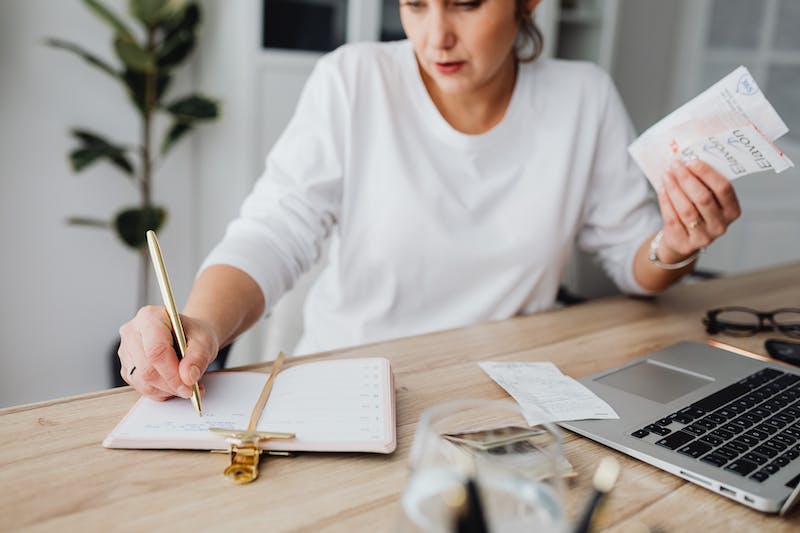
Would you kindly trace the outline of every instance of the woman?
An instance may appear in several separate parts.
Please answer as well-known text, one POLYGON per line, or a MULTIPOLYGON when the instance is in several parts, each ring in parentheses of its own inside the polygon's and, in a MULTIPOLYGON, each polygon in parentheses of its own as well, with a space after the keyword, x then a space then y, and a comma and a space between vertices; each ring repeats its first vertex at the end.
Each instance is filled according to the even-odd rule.
POLYGON ((660 292, 693 268, 693 258, 739 216, 738 201, 728 180, 700 161, 676 165, 664 176, 657 206, 649 194, 647 182, 625 153, 633 135, 624 108, 607 74, 587 63, 535 59, 542 42, 529 17, 539 0, 400 1, 401 19, 409 41, 347 45, 321 59, 307 82, 293 119, 269 155, 265 172, 224 238, 203 265, 185 307, 183 321, 188 339, 187 357, 178 365, 167 319, 161 307, 146 307, 120 329, 122 376, 150 398, 186 397, 219 349, 257 321, 318 257, 323 240, 330 238, 330 262, 310 292, 305 307, 305 334, 297 351, 310 352, 530 313, 551 307, 573 243, 597 255, 605 270, 623 291, 642 294, 660 292), (526 44, 535 48, 526 58, 519 47, 526 44))

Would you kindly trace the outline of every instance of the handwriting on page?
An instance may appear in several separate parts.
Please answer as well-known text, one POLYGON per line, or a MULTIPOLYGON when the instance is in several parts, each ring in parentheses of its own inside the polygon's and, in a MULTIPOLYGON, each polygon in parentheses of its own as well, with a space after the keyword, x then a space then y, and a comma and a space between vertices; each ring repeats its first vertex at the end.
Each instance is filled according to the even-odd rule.
POLYGON ((163 402, 157 402, 142 397, 137 408, 130 413, 119 429, 120 435, 133 434, 141 437, 176 438, 184 437, 188 434, 200 434, 218 440, 222 449, 227 447, 224 437, 212 435, 208 430, 212 427, 231 429, 246 429, 252 408, 256 401, 267 376, 263 374, 249 373, 242 373, 234 380, 224 379, 222 374, 210 374, 202 378, 207 391, 203 398, 203 414, 200 418, 190 402, 181 398, 176 398, 163 402))
POLYGON ((515 399, 522 409, 526 419, 530 425, 546 422, 589 419, 615 419, 619 418, 615 411, 608 404, 571 377, 563 375, 555 365, 549 362, 531 363, 516 363, 482 362, 479 366, 515 399))

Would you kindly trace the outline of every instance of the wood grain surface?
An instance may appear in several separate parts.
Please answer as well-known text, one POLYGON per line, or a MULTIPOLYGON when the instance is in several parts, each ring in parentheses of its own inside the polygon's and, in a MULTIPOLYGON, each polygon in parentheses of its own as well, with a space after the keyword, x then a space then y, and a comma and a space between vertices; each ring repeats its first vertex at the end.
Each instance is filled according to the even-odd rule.
MULTIPOLYGON (((262 459, 260 479, 250 485, 231 486, 222 475, 228 456, 189 451, 109 450, 101 447, 102 440, 134 403, 139 395, 128 387, 0 410, 0 530, 129 530, 392 531, 397 523, 400 497, 408 478, 407 459, 418 416, 424 409, 442 401, 460 398, 503 398, 507 395, 475 364, 480 361, 552 361, 566 374, 579 378, 681 340, 709 340, 700 321, 706 309, 724 305, 746 305, 762 309, 800 305, 800 264, 791 264, 759 272, 681 285, 654 299, 609 298, 529 316, 287 360, 287 366, 323 357, 383 356, 390 359, 395 373, 398 447, 393 455, 320 453, 262 459)), ((800 531, 800 511, 786 518, 759 513, 657 469, 565 431, 565 453, 580 475, 568 487, 566 504, 572 517, 585 499, 594 468, 601 457, 612 454, 622 463, 622 475, 597 519, 598 528, 610 531, 800 531)), ((763 342, 768 334, 747 338, 713 337, 763 355, 763 342)), ((269 369, 268 364, 249 368, 269 369)))

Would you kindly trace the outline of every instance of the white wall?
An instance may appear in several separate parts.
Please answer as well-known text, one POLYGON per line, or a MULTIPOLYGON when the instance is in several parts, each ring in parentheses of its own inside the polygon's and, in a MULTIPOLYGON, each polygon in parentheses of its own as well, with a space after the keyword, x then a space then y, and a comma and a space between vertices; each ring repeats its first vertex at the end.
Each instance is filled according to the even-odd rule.
MULTIPOLYGON (((71 215, 111 216, 120 207, 138 202, 138 195, 127 179, 105 163, 73 176, 65 155, 73 144, 66 131, 72 126, 87 126, 118 140, 137 141, 136 118, 122 90, 111 79, 67 53, 43 46, 44 37, 56 36, 76 42, 110 59, 110 30, 86 10, 78 0, 3 0, 0 4, 0 214, 2 257, 0 264, 0 296, 3 305, 0 332, 0 407, 108 388, 110 384, 109 351, 120 324, 135 312, 138 258, 107 231, 65 226, 64 219, 71 215)), ((155 199, 169 206, 170 218, 160 237, 178 301, 184 302, 197 263, 190 230, 194 214, 191 200, 190 143, 183 142, 158 171, 155 182, 155 199)), ((185 72, 182 81, 170 94, 180 95, 191 73, 185 72)), ((126 1, 107 2, 124 13, 126 1)))
POLYGON ((657 0, 621 0, 618 15, 617 32, 613 77, 636 128, 639 133, 672 111, 670 99, 674 78, 673 69, 675 65, 676 31, 683 6, 682 2, 657 0))
MULTIPOLYGON (((193 236, 195 244, 195 262, 198 266, 210 250, 222 237, 227 223, 237 214, 240 205, 262 171, 267 149, 258 143, 261 120, 257 103, 264 98, 255 94, 258 89, 256 62, 261 30, 261 2, 257 0, 201 0, 204 10, 202 33, 197 52, 195 82, 202 91, 222 100, 222 118, 211 127, 200 130, 195 138, 194 167, 194 201, 197 208, 193 236)), ((228 366, 251 363, 261 359, 262 328, 255 327, 237 339, 228 358, 228 366)))

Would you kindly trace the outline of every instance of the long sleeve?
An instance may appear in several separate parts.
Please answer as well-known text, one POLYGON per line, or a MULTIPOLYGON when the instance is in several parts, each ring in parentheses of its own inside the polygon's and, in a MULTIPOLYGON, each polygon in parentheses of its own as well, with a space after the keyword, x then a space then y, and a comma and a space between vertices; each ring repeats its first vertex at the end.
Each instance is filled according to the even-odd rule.
POLYGON ((302 92, 293 118, 267 157, 265 171, 242 206, 239 216, 228 225, 224 239, 211 251, 200 270, 214 264, 231 265, 245 272, 255 280, 263 292, 268 310, 319 257, 323 241, 328 237, 339 217, 350 125, 349 104, 337 72, 323 58, 316 66, 302 92))
POLYGON ((605 271, 622 292, 637 294, 648 294, 636 281, 633 272, 634 257, 641 243, 660 227, 661 219, 653 193, 643 175, 625 150, 634 137, 634 131, 619 95, 607 74, 602 73, 606 94, 605 112, 599 128, 592 167, 592 175, 583 214, 583 224, 578 236, 578 246, 583 250, 594 254, 605 271))

